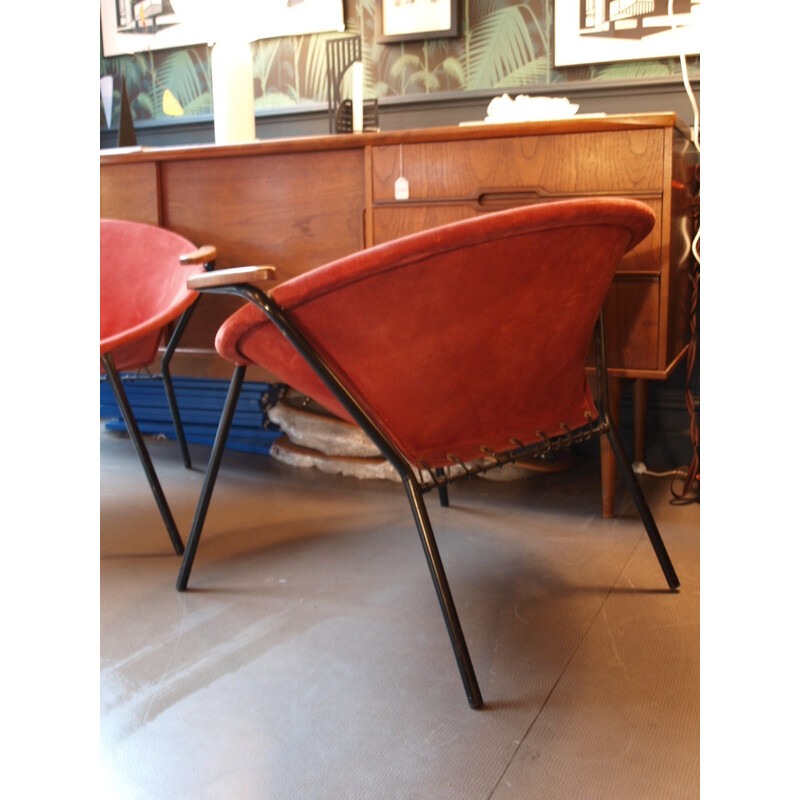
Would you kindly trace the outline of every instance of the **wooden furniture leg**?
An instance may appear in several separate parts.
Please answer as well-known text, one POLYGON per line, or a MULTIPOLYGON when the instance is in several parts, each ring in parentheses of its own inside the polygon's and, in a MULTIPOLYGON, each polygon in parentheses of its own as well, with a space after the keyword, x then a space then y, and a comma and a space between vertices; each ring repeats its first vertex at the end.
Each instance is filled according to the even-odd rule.
POLYGON ((647 400, 649 383, 647 379, 634 379, 633 384, 633 416, 634 438, 634 462, 646 463, 647 400))
MULTIPOLYGON (((604 518, 611 518, 614 514, 615 492, 617 473, 617 464, 615 455, 607 437, 603 436, 601 440, 601 473, 602 495, 602 513, 604 518)), ((608 377, 608 412, 615 426, 618 426, 620 406, 620 382, 618 378, 608 377)))

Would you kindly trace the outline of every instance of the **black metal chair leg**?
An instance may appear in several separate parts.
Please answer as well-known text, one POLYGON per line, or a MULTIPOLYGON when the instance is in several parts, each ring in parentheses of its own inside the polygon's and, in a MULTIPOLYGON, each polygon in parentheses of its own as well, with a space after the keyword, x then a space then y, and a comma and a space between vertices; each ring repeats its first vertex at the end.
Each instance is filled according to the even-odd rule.
POLYGON ((176 398, 170 370, 170 363, 175 350, 197 304, 196 300, 180 317, 165 349, 161 365, 161 372, 171 416, 185 467, 191 469, 192 464, 176 398))
POLYGON ((463 633, 438 550, 419 486, 413 476, 402 476, 433 581, 469 704, 474 709, 482 708, 483 702, 480 690, 463 633))
POLYGON ((608 376, 606 364, 606 349, 603 314, 601 310, 595 328, 595 346, 598 395, 601 418, 606 425, 605 435, 607 436, 618 463, 623 478, 636 506, 670 589, 674 591, 680 586, 679 581, 640 485, 630 463, 608 409, 608 376))
POLYGON ((178 591, 186 591, 190 574, 210 502, 241 389, 246 371, 246 366, 237 365, 233 374, 207 468, 193 523, 180 569, 176 587, 178 591))
POLYGON ((143 467, 175 552, 180 556, 184 551, 184 547, 150 457, 145 445, 130 405, 110 353, 105 353, 101 358, 131 439, 133 443, 143 467))
POLYGON ((679 589, 680 583, 641 487, 623 447, 613 423, 606 417, 608 424, 607 436, 614 452, 624 481, 634 501, 669 587, 673 591, 679 589))
MULTIPOLYGON (((262 310, 286 337, 342 404, 395 468, 403 480, 443 614, 469 704, 474 709, 482 708, 483 701, 449 587, 422 496, 420 486, 408 464, 372 421, 293 323, 289 316, 272 298, 256 288, 245 285, 220 292, 236 294, 249 300, 262 310)), ((189 540, 178 583, 178 590, 185 589, 207 503, 205 486, 195 521, 189 540)), ((210 463, 206 482, 212 487, 216 472, 210 463)))
MULTIPOLYGON (((449 507, 449 497, 447 484, 444 482, 437 484, 437 488, 440 504, 443 507, 449 507)), ((443 468, 436 468, 435 472, 436 478, 443 478, 445 474, 443 468)))

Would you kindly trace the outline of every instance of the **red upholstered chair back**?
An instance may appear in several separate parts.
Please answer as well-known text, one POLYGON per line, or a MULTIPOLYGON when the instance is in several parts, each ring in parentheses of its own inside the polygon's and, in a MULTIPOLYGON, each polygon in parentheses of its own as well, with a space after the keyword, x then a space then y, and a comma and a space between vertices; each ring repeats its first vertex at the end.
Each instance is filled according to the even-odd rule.
MULTIPOLYGON (((451 463, 450 456, 466 461, 485 457, 484 447, 500 453, 513 448, 510 438, 529 443, 563 432, 562 423, 575 430, 597 416, 584 371, 594 326, 614 274, 625 252, 642 240, 654 225, 654 213, 642 203, 620 199, 588 199, 543 204, 500 212, 434 229, 359 252, 278 285, 271 293, 368 414, 413 465, 435 467, 451 463)), ((231 317, 217 334, 217 351, 238 364, 258 363, 344 418, 348 414, 258 308, 249 304, 231 317)))
POLYGON ((197 250, 194 244, 177 234, 162 228, 128 221, 101 219, 100 228, 100 354, 113 350, 116 365, 119 370, 134 369, 150 364, 155 358, 162 331, 167 324, 178 317, 196 299, 196 293, 186 289, 187 277, 204 270, 202 265, 180 265, 179 256, 197 250))

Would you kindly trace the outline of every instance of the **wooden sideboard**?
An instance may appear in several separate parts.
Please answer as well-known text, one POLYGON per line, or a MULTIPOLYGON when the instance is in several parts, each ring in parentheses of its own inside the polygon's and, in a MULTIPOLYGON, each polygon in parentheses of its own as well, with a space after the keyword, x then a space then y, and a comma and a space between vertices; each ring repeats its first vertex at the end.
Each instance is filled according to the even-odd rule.
MULTIPOLYGON (((101 216, 148 222, 170 228, 199 244, 215 244, 221 267, 261 264, 275 264, 282 281, 361 248, 436 225, 508 207, 581 196, 625 196, 641 200, 653 208, 657 221, 653 232, 625 258, 617 274, 605 306, 609 368, 616 387, 617 379, 664 380, 686 353, 689 331, 690 265, 697 154, 687 127, 671 113, 579 117, 555 121, 455 127, 272 140, 232 146, 196 146, 100 152, 101 216), (396 190, 398 177, 407 180, 408 199, 396 190)), ((173 364, 176 375, 227 375, 229 371, 214 354, 213 339, 219 325, 240 303, 227 297, 203 297, 173 364)), ((604 514, 612 513, 614 472, 610 457, 604 454, 604 514)))

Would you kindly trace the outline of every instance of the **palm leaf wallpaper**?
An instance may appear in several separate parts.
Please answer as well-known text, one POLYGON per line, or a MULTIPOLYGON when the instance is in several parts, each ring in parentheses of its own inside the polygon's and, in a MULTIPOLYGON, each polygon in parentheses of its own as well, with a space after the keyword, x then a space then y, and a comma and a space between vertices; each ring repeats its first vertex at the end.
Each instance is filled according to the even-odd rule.
MULTIPOLYGON (((678 58, 554 69, 553 64, 553 0, 462 0, 461 35, 457 38, 383 44, 375 42, 375 0, 345 0, 346 33, 361 34, 366 98, 405 97, 463 90, 534 91, 536 86, 591 80, 634 80, 680 73, 678 58)), ((186 116, 209 115, 212 111, 210 55, 206 45, 104 58, 101 51, 100 75, 116 76, 113 126, 117 124, 119 96, 124 75, 134 120, 167 119, 170 108, 178 108, 186 116)), ((253 43, 255 109, 300 107, 327 102, 326 40, 342 35, 334 33, 263 40, 253 43)), ((105 122, 101 106, 101 125, 105 122)))

